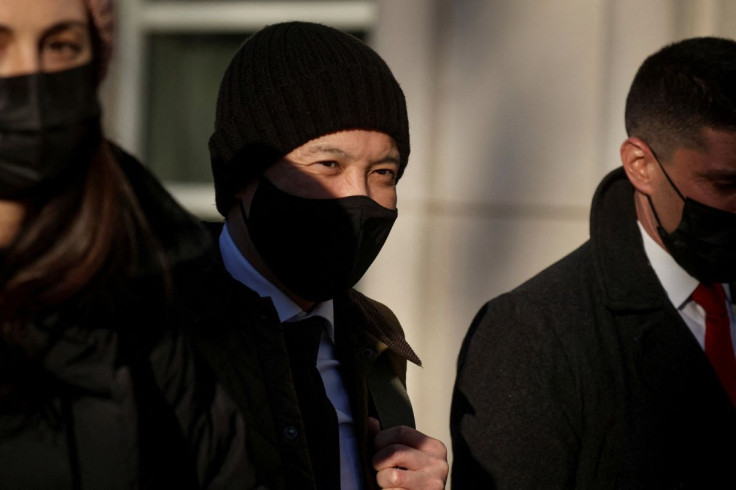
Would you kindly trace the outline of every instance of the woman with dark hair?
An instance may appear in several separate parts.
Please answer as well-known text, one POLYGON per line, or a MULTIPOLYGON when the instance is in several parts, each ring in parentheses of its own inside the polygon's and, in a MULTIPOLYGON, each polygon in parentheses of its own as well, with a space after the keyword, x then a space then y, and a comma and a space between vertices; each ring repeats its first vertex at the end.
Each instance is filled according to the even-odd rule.
POLYGON ((242 467, 240 419, 224 392, 196 365, 187 340, 185 322, 193 314, 182 306, 196 297, 187 290, 189 273, 197 272, 209 239, 199 223, 179 206, 138 162, 103 137, 97 91, 110 57, 113 21, 112 0, 0 0, 0 488, 136 488, 140 487, 211 488, 247 488, 246 468, 242 467))

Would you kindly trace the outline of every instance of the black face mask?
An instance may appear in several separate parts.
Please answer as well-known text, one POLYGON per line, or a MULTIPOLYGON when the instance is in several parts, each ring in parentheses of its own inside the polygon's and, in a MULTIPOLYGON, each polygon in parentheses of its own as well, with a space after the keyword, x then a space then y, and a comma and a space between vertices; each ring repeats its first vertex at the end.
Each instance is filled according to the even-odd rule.
POLYGON ((86 168, 101 139, 100 120, 100 108, 97 97, 97 68, 92 63, 61 72, 47 73, 37 73, 0 79, 0 199, 21 199, 34 197, 41 193, 53 191, 63 187, 69 179, 86 168))
POLYGON ((681 193, 657 159, 660 166, 670 184, 684 202, 684 206, 680 223, 672 233, 668 233, 662 226, 649 196, 649 202, 658 224, 658 232, 664 245, 676 262, 692 276, 704 283, 724 283, 736 281, 736 214, 714 208, 685 197, 681 193))
POLYGON ((308 301, 319 302, 333 298, 336 294, 355 285, 376 257, 385 242, 397 216, 397 211, 385 208, 366 196, 355 196, 333 199, 310 199, 294 196, 278 189, 268 179, 262 178, 255 193, 247 217, 241 201, 240 208, 252 242, 262 259, 274 274, 289 290, 308 301))

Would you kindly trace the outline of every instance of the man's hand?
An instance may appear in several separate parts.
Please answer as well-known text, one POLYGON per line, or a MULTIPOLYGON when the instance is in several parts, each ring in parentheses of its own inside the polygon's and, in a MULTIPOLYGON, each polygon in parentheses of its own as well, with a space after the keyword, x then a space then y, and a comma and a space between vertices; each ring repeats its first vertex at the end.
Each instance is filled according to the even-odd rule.
POLYGON ((374 443, 376 452, 373 458, 373 464, 377 472, 377 483, 382 489, 425 490, 444 489, 448 474, 447 451, 445 445, 440 441, 425 435, 417 430, 404 426, 394 427, 384 430, 380 430, 379 421, 369 416, 368 421, 369 433, 375 434, 374 443))

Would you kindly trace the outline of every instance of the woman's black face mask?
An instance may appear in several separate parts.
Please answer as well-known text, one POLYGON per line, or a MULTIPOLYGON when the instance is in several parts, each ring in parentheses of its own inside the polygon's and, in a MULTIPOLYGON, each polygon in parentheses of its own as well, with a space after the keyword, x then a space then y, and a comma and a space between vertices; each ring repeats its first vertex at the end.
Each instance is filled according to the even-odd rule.
POLYGON ((670 184, 684 202, 684 206, 680 223, 674 231, 669 233, 663 228, 652 203, 651 198, 647 196, 658 225, 657 229, 664 246, 679 265, 692 276, 704 283, 727 283, 736 281, 736 214, 708 206, 683 195, 672 181, 662 165, 655 155, 656 160, 670 184))
POLYGON ((40 72, 27 75, 0 78, 0 199, 26 199, 63 188, 69 179, 86 168, 101 140, 100 117, 100 108, 97 96, 97 70, 93 62, 82 66, 59 72, 45 73, 40 72))
POLYGON ((251 239, 260 256, 274 274, 289 290, 308 301, 319 302, 327 300, 355 285, 367 270, 382 248, 397 217, 397 210, 385 208, 366 196, 353 196, 331 199, 310 199, 294 196, 279 189, 266 179, 261 177, 247 215, 241 201, 240 210, 251 239))

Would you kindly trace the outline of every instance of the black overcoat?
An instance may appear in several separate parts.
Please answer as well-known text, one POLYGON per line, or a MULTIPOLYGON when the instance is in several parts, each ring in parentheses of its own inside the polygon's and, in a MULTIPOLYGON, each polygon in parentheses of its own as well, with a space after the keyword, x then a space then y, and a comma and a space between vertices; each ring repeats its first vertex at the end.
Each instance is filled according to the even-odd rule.
POLYGON ((521 286, 485 304, 472 323, 461 349, 451 412, 451 429, 454 459, 452 473, 453 488, 548 489, 674 489, 736 488, 736 413, 697 341, 669 300, 647 260, 636 221, 633 190, 622 169, 614 170, 602 181, 593 199, 589 241, 521 286))

